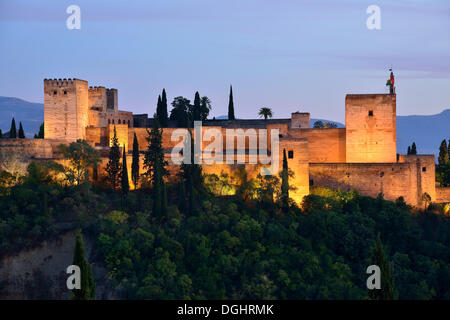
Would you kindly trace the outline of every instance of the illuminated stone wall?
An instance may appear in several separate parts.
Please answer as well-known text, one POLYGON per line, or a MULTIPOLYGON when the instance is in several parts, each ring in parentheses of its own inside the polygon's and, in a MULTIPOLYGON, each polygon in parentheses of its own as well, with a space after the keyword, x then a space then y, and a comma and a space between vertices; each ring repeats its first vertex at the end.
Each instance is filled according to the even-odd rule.
POLYGON ((293 137, 304 138, 308 139, 309 162, 314 163, 342 163, 346 162, 346 132, 345 128, 332 128, 328 129, 289 129, 289 135, 293 137))
POLYGON ((351 163, 379 163, 396 162, 396 95, 382 94, 352 94, 346 96, 345 105, 346 145, 346 162, 351 163))

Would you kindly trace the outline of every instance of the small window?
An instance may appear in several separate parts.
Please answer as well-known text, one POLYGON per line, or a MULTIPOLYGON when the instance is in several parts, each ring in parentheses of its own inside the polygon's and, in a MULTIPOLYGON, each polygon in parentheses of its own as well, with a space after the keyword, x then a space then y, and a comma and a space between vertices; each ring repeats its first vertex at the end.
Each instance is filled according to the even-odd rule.
POLYGON ((313 186, 314 184, 314 180, 312 179, 310 179, 310 186, 313 186))
POLYGON ((289 159, 293 159, 294 158, 294 154, 293 150, 289 150, 288 153, 288 157, 289 159))
POLYGON ((110 118, 109 120, 108 118, 108 124, 112 123, 111 122, 110 118))
POLYGON ((367 115, 372 116, 373 116, 373 110, 369 110, 369 114, 367 115))
POLYGON ((422 167, 422 172, 426 172, 426 167, 422 167))
POLYGON ((68 94, 67 93, 66 89, 65 91, 64 89, 64 95, 68 94))
POLYGON ((384 175, 384 172, 381 172, 380 175, 381 179, 384 175))
POLYGON ((53 94, 56 95, 57 93, 56 89, 54 92, 53 90, 53 94))

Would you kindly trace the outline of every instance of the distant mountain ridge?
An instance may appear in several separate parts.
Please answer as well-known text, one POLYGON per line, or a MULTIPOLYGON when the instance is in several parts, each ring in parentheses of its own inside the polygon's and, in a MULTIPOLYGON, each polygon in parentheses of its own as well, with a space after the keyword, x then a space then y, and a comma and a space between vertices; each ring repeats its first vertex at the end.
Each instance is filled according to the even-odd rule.
MULTIPOLYGON (((397 152, 401 154, 405 154, 408 146, 415 142, 420 154, 435 154, 437 157, 440 144, 443 139, 450 139, 450 109, 447 109, 438 114, 432 115, 419 115, 397 116, 397 152)), ((18 98, 10 97, 0 97, 0 128, 4 132, 10 131, 11 119, 14 115, 17 127, 18 127, 21 120, 27 137, 31 138, 39 131, 39 127, 42 123, 44 118, 44 105, 41 103, 33 103, 18 98)), ((323 122, 332 122, 337 124, 340 129, 345 126, 341 123, 323 119, 311 119, 311 128, 315 121, 320 120, 323 122)), ((215 119, 226 119, 228 116, 220 116, 215 119)))

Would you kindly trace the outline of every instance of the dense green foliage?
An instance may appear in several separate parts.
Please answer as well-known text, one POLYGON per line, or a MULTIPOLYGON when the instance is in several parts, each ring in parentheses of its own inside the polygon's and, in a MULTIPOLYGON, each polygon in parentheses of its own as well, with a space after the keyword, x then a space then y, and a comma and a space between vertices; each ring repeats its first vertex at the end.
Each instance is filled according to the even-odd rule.
POLYGON ((269 197, 243 200, 240 196, 217 196, 204 192, 196 200, 194 214, 190 215, 177 208, 179 187, 174 185, 167 190, 169 203, 164 220, 155 216, 152 211, 153 194, 151 190, 142 189, 128 193, 125 205, 107 189, 92 188, 87 184, 68 186, 58 182, 52 173, 55 168, 50 165, 35 164, 30 166, 28 174, 16 181, 10 176, 1 178, 0 213, 0 250, 2 254, 14 252, 39 240, 59 233, 63 228, 61 222, 71 222, 74 227, 81 227, 90 236, 98 239, 100 261, 106 265, 110 277, 116 284, 125 298, 166 299, 176 298, 207 299, 217 298, 344 299, 366 299, 365 274, 379 232, 383 242, 386 256, 393 269, 395 299, 450 299, 450 219, 431 207, 427 212, 413 211, 400 199, 395 203, 376 198, 363 197, 353 192, 347 193, 317 188, 305 199, 302 210, 292 206, 285 214, 277 204, 269 205, 269 197))

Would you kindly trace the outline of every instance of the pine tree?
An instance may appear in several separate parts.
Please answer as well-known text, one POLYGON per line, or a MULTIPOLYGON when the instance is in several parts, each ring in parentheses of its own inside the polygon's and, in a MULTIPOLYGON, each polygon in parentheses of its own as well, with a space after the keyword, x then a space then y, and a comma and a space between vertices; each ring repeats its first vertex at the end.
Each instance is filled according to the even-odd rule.
POLYGON ((123 148, 122 171, 121 182, 121 189, 123 194, 127 194, 129 191, 129 184, 127 166, 127 162, 126 158, 125 145, 123 148))
POLYGON ((284 212, 287 212, 289 208, 289 179, 288 164, 286 155, 286 151, 287 150, 283 149, 283 168, 281 174, 282 183, 281 184, 281 205, 284 212))
POLYGON ((160 119, 160 123, 162 128, 167 127, 168 121, 168 109, 166 92, 164 88, 163 88, 161 100, 161 110, 160 115, 161 113, 160 119))
POLYGON ((441 165, 442 165, 446 164, 449 160, 449 152, 446 140, 444 139, 441 143, 439 150, 438 164, 441 165))
POLYGON ((394 280, 389 263, 385 256, 381 239, 379 233, 378 236, 375 248, 373 250, 371 258, 371 264, 379 267, 381 274, 381 289, 373 289, 369 290, 368 295, 371 300, 394 300, 394 280))
POLYGON ((9 133, 9 137, 14 139, 17 138, 17 131, 14 117, 12 118, 11 127, 9 133))
POLYGON ((139 180, 139 146, 137 138, 136 133, 134 133, 133 147, 132 158, 132 178, 135 189, 137 188, 139 180))
POLYGON ((25 136, 23 128, 21 121, 19 124, 19 128, 18 137, 20 139, 25 139, 25 136))
POLYGON ((233 97, 232 86, 230 85, 229 103, 228 108, 228 119, 231 120, 235 120, 234 106, 233 97))
POLYGON ((411 153, 411 148, 412 147, 408 146, 407 153, 407 155, 410 155, 411 153))
POLYGON ((0 128, 0 139, 3 138, 2 130, 0 128))
POLYGON ((72 300, 91 300, 95 299, 95 285, 92 273, 92 268, 90 264, 86 261, 85 255, 84 244, 82 239, 82 235, 80 231, 78 231, 76 236, 76 240, 73 259, 73 265, 80 267, 81 285, 81 289, 73 289, 72 294, 72 300))
POLYGON ((107 179, 111 184, 114 190, 116 190, 120 180, 121 167, 120 160, 121 155, 120 154, 120 150, 116 131, 116 127, 114 125, 114 132, 112 140, 111 138, 112 145, 110 148, 109 156, 109 160, 106 169, 107 175, 107 179))
POLYGON ((417 155, 417 150, 415 142, 413 142, 411 149, 411 154, 413 155, 417 155))

